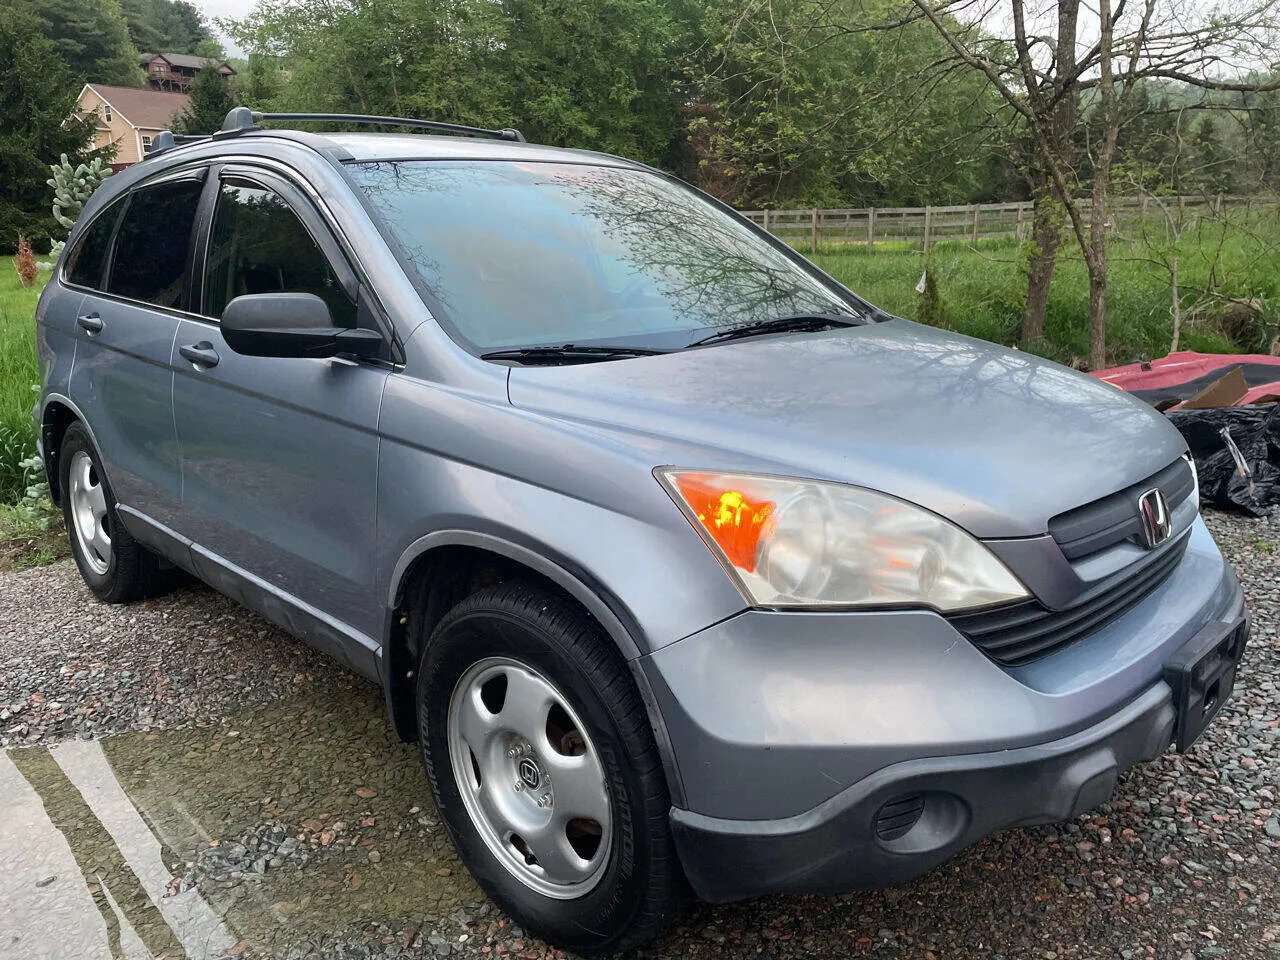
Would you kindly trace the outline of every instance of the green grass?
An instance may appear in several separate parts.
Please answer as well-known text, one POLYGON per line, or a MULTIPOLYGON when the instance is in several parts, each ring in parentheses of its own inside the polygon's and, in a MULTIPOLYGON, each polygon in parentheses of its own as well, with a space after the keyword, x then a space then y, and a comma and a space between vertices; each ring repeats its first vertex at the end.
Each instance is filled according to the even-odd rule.
MULTIPOLYGON (((1273 220, 1230 231, 1220 245, 1219 228, 1211 226, 1184 237, 1180 245, 1181 302, 1189 308, 1213 273, 1221 296, 1184 325, 1180 348, 1208 352, 1267 352, 1280 329, 1280 221, 1273 220), (1242 311, 1227 299, 1256 302, 1262 309, 1242 311)), ((928 261, 939 293, 938 325, 980 338, 1015 345, 1026 292, 1026 250, 1013 241, 980 241, 977 245, 955 242, 934 246, 928 261)), ((1138 239, 1116 239, 1109 245, 1108 312, 1108 359, 1114 365, 1162 356, 1169 351, 1172 330, 1169 276, 1164 268, 1147 261, 1163 253, 1157 246, 1138 239)), ((923 297, 914 290, 926 263, 918 244, 878 244, 871 250, 855 245, 820 250, 812 259, 844 284, 886 310, 911 319, 921 319, 923 297)), ((1088 355, 1088 276, 1077 247, 1064 248, 1053 278, 1044 339, 1030 348, 1035 352, 1080 367, 1088 355)))
POLYGON ((0 503, 11 503, 22 495, 24 488, 22 472, 17 463, 34 453, 36 439, 30 413, 37 398, 31 387, 39 380, 35 348, 34 312, 41 288, 48 274, 42 271, 35 284, 28 288, 22 286, 13 267, 12 258, 4 257, 0 259, 0 503))

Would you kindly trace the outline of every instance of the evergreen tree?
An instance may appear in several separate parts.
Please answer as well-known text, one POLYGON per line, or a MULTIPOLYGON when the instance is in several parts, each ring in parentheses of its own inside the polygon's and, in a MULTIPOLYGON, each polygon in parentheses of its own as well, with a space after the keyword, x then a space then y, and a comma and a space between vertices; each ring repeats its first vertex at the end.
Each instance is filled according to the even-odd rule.
POLYGON ((118 0, 41 0, 29 6, 40 19, 44 33, 54 44, 57 55, 81 81, 128 86, 142 86, 145 76, 139 65, 139 52, 131 40, 127 24, 118 0))
POLYGON ((48 238, 57 229, 50 211, 50 192, 47 183, 49 164, 64 153, 75 162, 86 158, 94 121, 73 119, 79 84, 59 58, 54 43, 44 36, 39 18, 26 4, 0 3, 0 251, 11 252, 16 249, 19 232, 28 236, 38 249, 47 249, 48 238))
POLYGON ((174 125, 177 132, 188 134, 210 134, 220 129, 226 115, 237 103, 227 82, 211 64, 198 72, 189 89, 189 105, 177 119, 174 125))
POLYGON ((123 10, 133 42, 141 50, 148 52, 170 52, 194 54, 202 41, 212 39, 212 34, 204 16, 196 7, 184 0, 122 0, 123 10))

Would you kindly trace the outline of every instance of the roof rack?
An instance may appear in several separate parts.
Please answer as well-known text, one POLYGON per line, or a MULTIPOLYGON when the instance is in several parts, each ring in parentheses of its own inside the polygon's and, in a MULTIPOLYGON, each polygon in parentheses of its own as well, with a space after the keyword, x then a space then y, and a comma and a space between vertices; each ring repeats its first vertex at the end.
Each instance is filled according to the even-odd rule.
POLYGON ((265 113, 253 111, 246 107, 236 107, 228 113, 221 129, 215 136, 229 136, 256 129, 259 122, 319 122, 403 126, 440 132, 516 142, 526 142, 524 135, 514 128, 493 129, 436 121, 399 117, 328 113, 265 113))

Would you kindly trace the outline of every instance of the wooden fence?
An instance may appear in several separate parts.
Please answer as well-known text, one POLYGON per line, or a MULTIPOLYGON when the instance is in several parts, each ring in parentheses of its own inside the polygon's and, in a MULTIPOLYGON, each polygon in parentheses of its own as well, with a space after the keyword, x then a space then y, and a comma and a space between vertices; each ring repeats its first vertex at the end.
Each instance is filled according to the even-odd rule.
MULTIPOLYGON (((1028 202, 901 208, 770 210, 743 211, 744 215, 789 244, 815 252, 823 245, 857 244, 871 248, 882 242, 921 243, 925 249, 937 242, 956 241, 975 242, 981 239, 1031 239, 1032 203, 1028 202)), ((1114 198, 1110 205, 1108 225, 1114 229, 1155 217, 1199 218, 1275 206, 1276 198, 1254 197, 1150 197, 1114 198)), ((1081 202, 1086 218, 1091 215, 1091 202, 1087 199, 1081 202)))

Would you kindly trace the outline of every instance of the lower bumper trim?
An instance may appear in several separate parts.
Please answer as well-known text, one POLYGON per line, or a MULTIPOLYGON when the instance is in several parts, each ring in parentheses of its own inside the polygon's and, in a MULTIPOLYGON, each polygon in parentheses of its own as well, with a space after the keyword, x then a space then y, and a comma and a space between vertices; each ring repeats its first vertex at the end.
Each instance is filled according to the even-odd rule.
POLYGON ((675 808, 671 815, 676 844, 688 879, 700 898, 722 902, 770 893, 833 893, 897 885, 913 879, 987 834, 1003 828, 1067 820, 1108 800, 1123 770, 1161 754, 1173 739, 1177 717, 1170 686, 1160 681, 1121 710, 1089 729, 1049 743, 1000 752, 920 759, 892 765, 855 784, 813 809, 789 819, 765 821, 723 820, 675 808), (887 840, 877 837, 877 819, 918 796, 924 801, 920 816, 906 832, 887 840))

